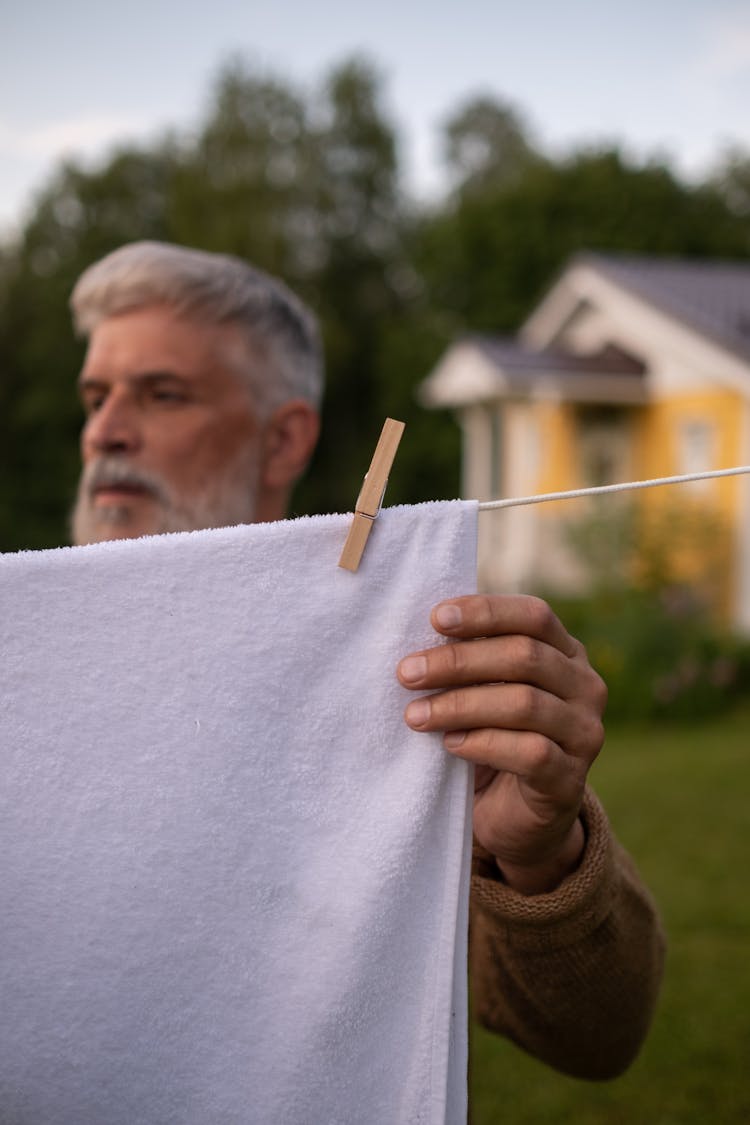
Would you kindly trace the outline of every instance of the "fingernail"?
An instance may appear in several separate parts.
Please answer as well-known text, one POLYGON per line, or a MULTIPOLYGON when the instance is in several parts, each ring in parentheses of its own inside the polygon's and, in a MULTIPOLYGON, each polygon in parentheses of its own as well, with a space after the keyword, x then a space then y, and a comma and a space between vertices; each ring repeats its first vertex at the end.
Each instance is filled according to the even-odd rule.
POLYGON ((409 682, 417 682, 423 679, 427 671, 427 659, 423 656, 411 656, 404 659, 400 664, 399 669, 401 674, 401 678, 409 682))
POLYGON ((427 699, 419 699, 411 703, 407 708, 405 713, 408 723, 413 726, 419 727, 424 725, 429 719, 431 711, 431 705, 427 699))
POLYGON ((462 620, 462 611, 456 604, 442 604, 435 611, 435 619, 438 625, 444 628, 454 628, 460 625, 462 620))
POLYGON ((449 749, 459 748, 466 738, 466 731, 453 731, 448 733, 444 737, 444 745, 449 749))

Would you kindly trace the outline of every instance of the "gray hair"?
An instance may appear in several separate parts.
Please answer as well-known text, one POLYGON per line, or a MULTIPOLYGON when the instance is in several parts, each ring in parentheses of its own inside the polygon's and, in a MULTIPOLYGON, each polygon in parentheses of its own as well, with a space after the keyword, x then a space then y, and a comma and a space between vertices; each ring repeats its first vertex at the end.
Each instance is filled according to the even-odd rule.
POLYGON ((271 409, 292 398, 300 397, 318 407, 323 390, 323 363, 319 329, 315 316, 285 284, 236 257, 153 241, 141 241, 122 246, 85 270, 74 287, 70 302, 76 330, 87 337, 105 317, 157 303, 168 305, 180 315, 196 315, 214 324, 231 323, 239 325, 250 347, 259 345, 265 350, 271 370, 258 374, 248 368, 242 372, 257 397, 259 409, 271 409))

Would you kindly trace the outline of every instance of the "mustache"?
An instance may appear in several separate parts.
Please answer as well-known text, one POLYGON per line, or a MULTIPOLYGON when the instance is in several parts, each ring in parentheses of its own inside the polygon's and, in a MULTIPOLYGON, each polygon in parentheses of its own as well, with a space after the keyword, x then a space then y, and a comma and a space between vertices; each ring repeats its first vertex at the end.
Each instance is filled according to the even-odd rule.
POLYGON ((103 456, 91 462, 85 467, 81 481, 82 490, 90 498, 101 488, 122 486, 143 489, 152 495, 163 504, 169 503, 169 496, 167 487, 159 476, 146 470, 135 467, 115 457, 103 456))

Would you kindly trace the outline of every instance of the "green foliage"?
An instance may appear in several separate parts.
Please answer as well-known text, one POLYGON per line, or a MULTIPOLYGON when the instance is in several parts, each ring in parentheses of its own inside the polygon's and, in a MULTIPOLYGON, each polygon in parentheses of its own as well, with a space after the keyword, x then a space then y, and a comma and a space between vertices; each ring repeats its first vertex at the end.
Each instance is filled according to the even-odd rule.
POLYGON ((581 152, 558 163, 540 160, 530 162, 521 176, 504 185, 462 195, 423 222, 418 261, 428 287, 428 299, 436 310, 450 312, 457 329, 462 322, 489 333, 514 330, 569 257, 582 249, 696 256, 738 257, 750 255, 750 240, 746 221, 732 212, 714 187, 686 187, 665 167, 654 164, 639 166, 628 164, 617 150, 581 152))
POLYGON ((585 645, 592 663, 609 686, 608 716, 617 719, 693 719, 717 713, 750 689, 750 644, 727 633, 720 625, 722 587, 728 575, 727 535, 717 520, 699 508, 682 505, 678 519, 668 506, 653 514, 637 502, 597 507, 593 514, 569 527, 570 543, 588 569, 588 596, 577 600, 551 599, 568 627, 585 645), (689 550, 695 541, 701 544, 700 557, 689 550))
POLYGON ((516 108, 485 96, 471 98, 447 120, 444 129, 444 154, 449 173, 461 196, 481 195, 517 182, 530 165, 541 158, 532 146, 522 116, 516 108))
POLYGON ((747 695, 750 690, 750 645, 717 629, 700 606, 683 591, 656 591, 625 588, 609 597, 595 596, 577 603, 556 601, 555 605, 570 631, 586 645, 590 661, 607 683, 609 690, 607 716, 611 719, 637 719, 692 720, 719 713, 733 700, 747 695))
POLYGON ((750 215, 750 151, 739 146, 731 146, 726 152, 712 180, 712 184, 732 212, 746 220, 750 215))
POLYGON ((498 1037, 476 1030, 471 1045, 472 1123, 479 1125, 508 1121, 514 1125, 660 1125, 741 1125, 750 1119, 750 1085, 747 1079, 746 1046, 750 1038, 750 978, 746 970, 750 925, 750 901, 745 890, 750 862, 750 836, 746 830, 750 767, 746 740, 750 713, 746 706, 702 724, 612 727, 593 771, 593 786, 603 800, 616 835, 629 850, 656 899, 667 931, 668 949, 664 986, 653 1027, 637 1061, 624 1076, 608 1083, 588 1083, 560 1076, 498 1037))

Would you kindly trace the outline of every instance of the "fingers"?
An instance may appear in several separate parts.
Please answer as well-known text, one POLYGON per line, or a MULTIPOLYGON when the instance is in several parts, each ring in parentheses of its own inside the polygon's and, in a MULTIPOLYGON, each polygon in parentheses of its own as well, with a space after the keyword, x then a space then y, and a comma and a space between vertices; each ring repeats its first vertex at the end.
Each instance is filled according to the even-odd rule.
POLYGON ((566 701, 583 701, 600 719, 605 709, 607 692, 603 681, 590 666, 583 646, 569 634, 547 604, 537 598, 522 596, 469 596, 442 603, 432 611, 433 626, 454 642, 412 654, 400 662, 397 673, 401 683, 408 689, 426 691, 502 682, 530 685, 566 701))
POLYGON ((593 761, 604 739, 602 717, 606 702, 606 686, 590 666, 583 646, 569 634, 551 609, 540 599, 523 596, 471 596, 449 600, 435 607, 432 614, 433 625, 452 642, 408 655, 398 666, 399 681, 410 690, 433 693, 411 701, 404 718, 414 730, 447 732, 446 749, 498 769, 508 769, 497 750, 506 733, 529 732, 583 761, 593 761))
POLYGON ((410 701, 404 718, 415 731, 442 732, 445 746, 450 753, 475 763, 474 829, 478 839, 500 861, 505 879, 527 894, 552 889, 577 862, 584 842, 577 818, 588 769, 604 743, 603 716, 607 688, 590 666, 583 646, 572 637, 546 603, 531 596, 485 596, 458 597, 441 603, 432 610, 432 626, 450 642, 406 656, 397 669, 403 686, 425 694, 410 701))
POLYGON ((553 745, 584 761, 592 761, 603 744, 604 733, 600 715, 588 704, 567 702, 550 693, 524 683, 497 683, 456 688, 413 700, 406 709, 405 718, 409 726, 418 731, 446 731, 445 748, 459 756, 500 769, 509 768, 504 757, 507 745, 517 745, 519 731, 533 734, 537 740, 522 740, 525 746, 532 745, 538 755, 540 747, 553 745))
MULTIPOLYGON (((452 748, 455 755, 478 763, 475 775, 475 794, 480 795, 489 788, 499 773, 512 774, 524 779, 532 789, 542 792, 554 791, 558 803, 577 802, 586 776, 586 763, 574 756, 567 754, 553 741, 533 731, 517 731, 490 729, 482 729, 468 732, 460 732, 461 744, 452 748)), ((453 736, 447 735, 446 742, 453 736)))
POLYGON ((569 634, 547 603, 537 597, 521 595, 472 595, 442 602, 432 610, 431 619, 433 627, 443 635, 463 639, 518 634, 539 640, 555 648, 568 657, 574 657, 581 647, 569 634))
POLYGON ((593 723, 587 737, 578 740, 568 748, 557 740, 536 730, 491 727, 447 732, 444 738, 445 747, 456 757, 460 757, 494 773, 502 771, 525 777, 531 784, 543 789, 551 789, 568 770, 577 791, 601 745, 600 732, 593 723))
POLYGON ((520 730, 536 730, 551 736, 563 720, 566 708, 551 694, 524 684, 500 684, 476 685, 423 697, 413 700, 406 709, 407 722, 415 729, 453 731, 499 726, 520 730))
POLYGON ((572 697, 578 692, 578 667, 558 649, 525 634, 500 637, 493 637, 441 645, 405 658, 398 667, 398 675, 403 685, 413 689, 437 689, 445 687, 502 681, 531 684, 564 698, 572 697))

